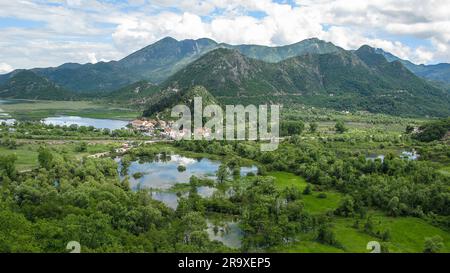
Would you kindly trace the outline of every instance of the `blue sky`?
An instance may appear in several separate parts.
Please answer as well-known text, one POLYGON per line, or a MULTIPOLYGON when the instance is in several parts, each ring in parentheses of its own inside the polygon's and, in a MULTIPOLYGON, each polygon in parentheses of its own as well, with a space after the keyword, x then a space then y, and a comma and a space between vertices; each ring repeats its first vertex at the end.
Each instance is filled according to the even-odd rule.
POLYGON ((273 46, 289 44, 313 37, 325 40, 347 49, 355 49, 364 44, 382 48, 400 57, 418 63, 427 63, 450 62, 450 1, 422 0, 357 0, 213 0, 203 1, 181 0, 24 0, 18 1, 0 0, 0 73, 5 73, 13 69, 24 68, 56 66, 66 62, 93 63, 100 61, 117 60, 166 36, 182 39, 208 37, 220 42, 235 44, 249 43, 273 46))

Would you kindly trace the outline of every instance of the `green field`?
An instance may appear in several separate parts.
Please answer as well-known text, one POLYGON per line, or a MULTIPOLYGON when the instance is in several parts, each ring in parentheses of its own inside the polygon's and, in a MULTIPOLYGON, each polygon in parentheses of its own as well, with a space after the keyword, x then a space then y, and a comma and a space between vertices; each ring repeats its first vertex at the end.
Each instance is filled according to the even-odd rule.
POLYGON ((20 120, 35 119, 42 119, 50 116, 67 115, 93 118, 122 119, 133 119, 141 115, 141 113, 135 109, 131 109, 120 107, 115 105, 103 104, 87 101, 72 101, 68 102, 60 101, 15 101, 14 103, 8 104, 2 104, 0 108, 12 117, 20 120))
POLYGON ((27 170, 36 167, 38 163, 38 156, 37 147, 33 145, 25 145, 21 146, 16 149, 10 149, 3 147, 0 146, 0 154, 5 155, 16 154, 17 158, 16 165, 18 170, 27 170))
MULTIPOLYGON (((413 217, 388 217, 379 211, 368 213, 374 224, 374 231, 384 232, 387 228, 391 234, 391 238, 388 242, 384 242, 390 252, 409 253, 415 253, 422 252, 424 246, 425 238, 437 235, 441 236, 444 241, 444 247, 441 252, 450 252, 450 234, 432 225, 421 219, 413 217)), ((339 243, 343 246, 339 248, 334 246, 325 245, 314 241, 312 235, 302 235, 298 237, 298 242, 270 249, 276 252, 296 252, 305 253, 312 252, 316 253, 325 252, 350 252, 354 253, 369 252, 366 248, 368 242, 373 241, 382 241, 378 238, 368 234, 363 231, 364 220, 360 220, 359 229, 354 228, 354 223, 358 218, 351 218, 337 217, 333 222, 333 230, 339 243)), ((303 195, 303 201, 306 209, 309 213, 316 214, 322 214, 337 208, 342 197, 342 194, 331 191, 323 191, 327 196, 327 198, 321 199, 317 197, 318 192, 314 191, 309 195, 303 195)), ((267 174, 275 178, 276 186, 282 188, 295 186, 302 190, 306 187, 307 183, 303 178, 287 172, 271 172, 267 174)))
MULTIPOLYGON (((313 214, 319 214, 324 213, 330 210, 334 210, 339 204, 341 198, 341 194, 333 191, 325 191, 319 192, 314 190, 311 194, 307 195, 303 195, 303 199, 305 207, 307 211, 313 214), (326 195, 326 198, 318 198, 319 193, 322 193, 326 195)), ((298 188, 302 191, 306 188, 307 184, 304 178, 295 175, 291 173, 283 172, 271 172, 267 175, 274 177, 276 185, 280 188, 291 187, 293 186, 298 188)))
MULTIPOLYGON (((15 149, 11 149, 0 146, 0 154, 5 155, 16 154, 17 157, 16 166, 19 171, 29 170, 38 167, 38 150, 41 145, 39 144, 23 144, 25 145, 20 145, 15 149)), ((87 151, 83 152, 77 152, 76 147, 80 144, 76 141, 73 141, 62 144, 53 143, 45 145, 51 148, 53 151, 70 156, 74 156, 78 158, 89 155, 99 153, 106 152, 110 150, 111 146, 117 147, 120 144, 104 144, 100 143, 90 144, 87 147, 87 151)))

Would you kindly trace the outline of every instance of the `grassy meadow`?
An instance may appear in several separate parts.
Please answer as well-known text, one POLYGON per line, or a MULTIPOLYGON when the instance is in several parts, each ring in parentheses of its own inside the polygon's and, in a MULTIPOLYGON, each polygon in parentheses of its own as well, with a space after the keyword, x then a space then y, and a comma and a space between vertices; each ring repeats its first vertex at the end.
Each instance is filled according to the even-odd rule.
POLYGON ((88 101, 34 101, 22 100, 24 101, 14 101, 14 103, 2 104, 0 107, 3 111, 7 113, 13 118, 21 120, 36 120, 45 118, 51 116, 67 115, 68 116, 76 116, 92 118, 115 119, 120 119, 131 120, 141 115, 141 113, 135 109, 121 107, 116 105, 99 103, 88 101))

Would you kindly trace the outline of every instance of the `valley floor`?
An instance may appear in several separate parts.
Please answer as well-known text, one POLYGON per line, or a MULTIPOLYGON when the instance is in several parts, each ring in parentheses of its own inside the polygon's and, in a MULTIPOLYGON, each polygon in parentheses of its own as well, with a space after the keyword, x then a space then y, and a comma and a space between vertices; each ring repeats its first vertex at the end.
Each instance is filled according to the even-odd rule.
MULTIPOLYGON (((448 142, 421 143, 413 140, 403 132, 406 125, 423 123, 424 119, 409 119, 361 113, 351 114, 332 111, 307 109, 284 113, 285 117, 297 117, 309 125, 314 122, 318 125, 317 131, 310 133, 306 127, 300 136, 287 137, 282 146, 282 162, 277 161, 278 154, 261 155, 255 152, 254 143, 222 144, 214 142, 199 145, 187 143, 165 143, 143 144, 151 139, 137 135, 111 135, 96 131, 85 131, 43 127, 38 124, 15 126, 2 124, 0 152, 1 156, 16 155, 15 167, 20 175, 16 187, 21 188, 20 183, 31 183, 27 177, 52 175, 55 170, 45 170, 42 157, 44 147, 51 153, 64 157, 57 163, 69 168, 76 162, 83 162, 87 156, 114 151, 126 144, 133 143, 131 149, 125 152, 126 161, 153 162, 152 156, 159 153, 175 153, 191 158, 207 158, 229 164, 234 161, 244 165, 256 165, 260 169, 269 169, 257 176, 273 181, 274 189, 279 195, 288 191, 303 193, 299 199, 304 213, 316 221, 327 217, 327 229, 332 235, 334 243, 327 243, 317 239, 317 226, 308 231, 297 231, 288 241, 273 243, 269 246, 255 246, 261 235, 255 234, 248 238, 244 235, 243 248, 238 250, 212 246, 188 249, 196 252, 223 251, 310 252, 370 252, 366 245, 372 241, 380 242, 383 251, 407 253, 412 252, 423 252, 428 238, 439 237, 442 242, 438 252, 450 253, 450 232, 448 228, 449 215, 424 212, 421 217, 408 214, 395 216, 376 205, 367 206, 364 213, 355 212, 350 215, 344 216, 336 213, 349 197, 350 189, 343 190, 342 185, 319 181, 313 173, 308 177, 299 173, 310 174, 313 170, 302 170, 301 160, 314 160, 306 165, 306 169, 315 164, 327 164, 320 161, 329 160, 333 164, 342 157, 350 161, 362 156, 361 165, 373 160, 375 168, 382 168, 384 161, 376 158, 380 156, 389 161, 391 157, 396 158, 392 164, 409 164, 400 160, 402 153, 414 151, 420 155, 419 160, 409 163, 412 167, 428 168, 430 176, 437 177, 450 189, 450 158, 448 142), (348 130, 341 134, 335 133, 335 120, 343 120, 348 130)), ((212 210, 219 210, 215 217, 226 219, 230 218, 245 222, 242 230, 252 233, 254 223, 232 209, 236 206, 251 206, 244 201, 255 196, 243 194, 241 201, 226 197, 227 190, 242 187, 250 191, 258 178, 247 177, 239 179, 225 179, 225 183, 198 181, 175 186, 172 190, 179 198, 189 193, 194 185, 199 186, 214 185, 221 194, 195 200, 188 199, 175 211, 167 212, 167 208, 158 208, 177 225, 184 214, 190 212, 200 212, 204 221, 212 210)), ((129 109, 107 108, 87 102, 26 102, 28 103, 2 105, 2 109, 19 120, 41 118, 51 115, 68 114, 101 118, 133 118, 137 114, 129 109)), ((67 208, 70 213, 80 213, 84 208, 74 209, 81 198, 67 208)), ((414 183, 410 173, 396 175, 410 183, 414 183)), ((166 251, 181 251, 185 249, 175 243, 166 251)), ((111 175, 111 181, 117 181, 116 173, 102 173, 99 177, 111 175)), ((90 247, 91 251, 114 250, 106 247, 96 249, 94 242, 90 247)), ((26 219, 32 226, 41 223, 32 217, 26 219)), ((134 174, 136 178, 145 174, 145 169, 142 173, 134 174)), ((75 181, 71 174, 64 174, 71 180, 75 181)), ((124 247, 122 251, 133 251, 133 249, 124 247)), ((88 178, 82 174, 77 180, 88 178)), ((28 205, 22 208, 30 213, 28 205)), ((85 173, 94 172, 86 167, 85 173)), ((5 202, 4 206, 17 207, 5 202)), ((129 173, 124 181, 132 178, 129 173)), ((48 245, 37 249, 46 250, 48 245)), ((132 234, 141 232, 133 229, 132 234)), ((79 187, 74 181, 72 187, 79 187)), ((40 213, 47 213, 44 207, 40 213)), ((338 170, 328 170, 330 174, 338 170)), ((55 223, 62 219, 54 218, 55 223)))

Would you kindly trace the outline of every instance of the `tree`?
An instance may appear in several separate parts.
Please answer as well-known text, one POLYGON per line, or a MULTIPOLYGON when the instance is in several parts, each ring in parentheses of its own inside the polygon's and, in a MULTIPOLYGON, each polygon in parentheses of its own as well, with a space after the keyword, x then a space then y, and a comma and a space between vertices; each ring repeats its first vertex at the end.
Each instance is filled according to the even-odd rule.
POLYGON ((0 253, 23 252, 21 253, 30 252, 37 252, 42 251, 39 247, 39 243, 36 241, 32 223, 27 220, 24 215, 20 214, 10 211, 0 210, 0 253))
POLYGON ((438 235, 435 236, 426 238, 425 240, 424 253, 438 253, 442 248, 444 246, 442 237, 441 237, 438 235))
POLYGON ((394 217, 399 215, 400 213, 400 207, 399 209, 400 202, 398 197, 394 196, 389 202, 388 205, 389 214, 394 217))
POLYGON ((341 203, 337 210, 336 209, 337 214, 344 216, 344 217, 353 216, 355 211, 355 203, 352 197, 350 196, 345 196, 341 202, 341 203))
POLYGON ((48 170, 52 168, 53 155, 49 149, 41 146, 38 151, 38 159, 40 166, 48 170))
POLYGON ((87 152, 87 150, 88 146, 86 142, 81 142, 75 147, 75 151, 78 152, 87 152))
POLYGON ((330 245, 338 245, 338 243, 335 235, 331 228, 328 225, 324 224, 319 227, 317 238, 316 238, 318 242, 330 245))
POLYGON ((306 195, 307 195, 311 194, 312 190, 311 184, 308 183, 304 190, 303 189, 303 194, 306 195))
POLYGON ((226 164, 221 164, 218 169, 217 173, 216 174, 217 178, 220 183, 224 182, 228 177, 229 176, 229 172, 228 168, 226 164))
POLYGON ((414 126, 410 125, 407 125, 405 131, 406 134, 409 134, 413 132, 414 130, 414 126))
POLYGON ((345 125, 343 121, 337 121, 335 127, 336 132, 341 133, 341 134, 345 132, 346 130, 347 132, 347 127, 346 129, 345 125))
POLYGON ((316 122, 311 122, 309 125, 309 130, 311 133, 315 133, 317 131, 318 125, 316 122))
POLYGON ((387 229, 382 233, 381 238, 384 241, 389 241, 391 238, 391 234, 389 229, 387 229))
POLYGON ((303 122, 301 121, 285 121, 287 122, 283 122, 281 128, 281 133, 283 136, 287 136, 300 135, 303 131, 305 126, 303 122))
POLYGON ((419 128, 419 133, 415 134, 413 137, 418 140, 424 142, 429 142, 442 139, 450 129, 450 118, 446 118, 448 119, 444 119, 427 123, 423 125, 419 128))
POLYGON ((369 216, 365 224, 364 225, 364 231, 369 234, 372 235, 373 233, 374 225, 372 220, 369 216))
POLYGON ((3 174, 10 178, 11 179, 15 179, 17 172, 16 173, 15 163, 17 159, 17 158, 16 154, 12 154, 8 155, 0 155, 0 180, 2 175, 3 174))

